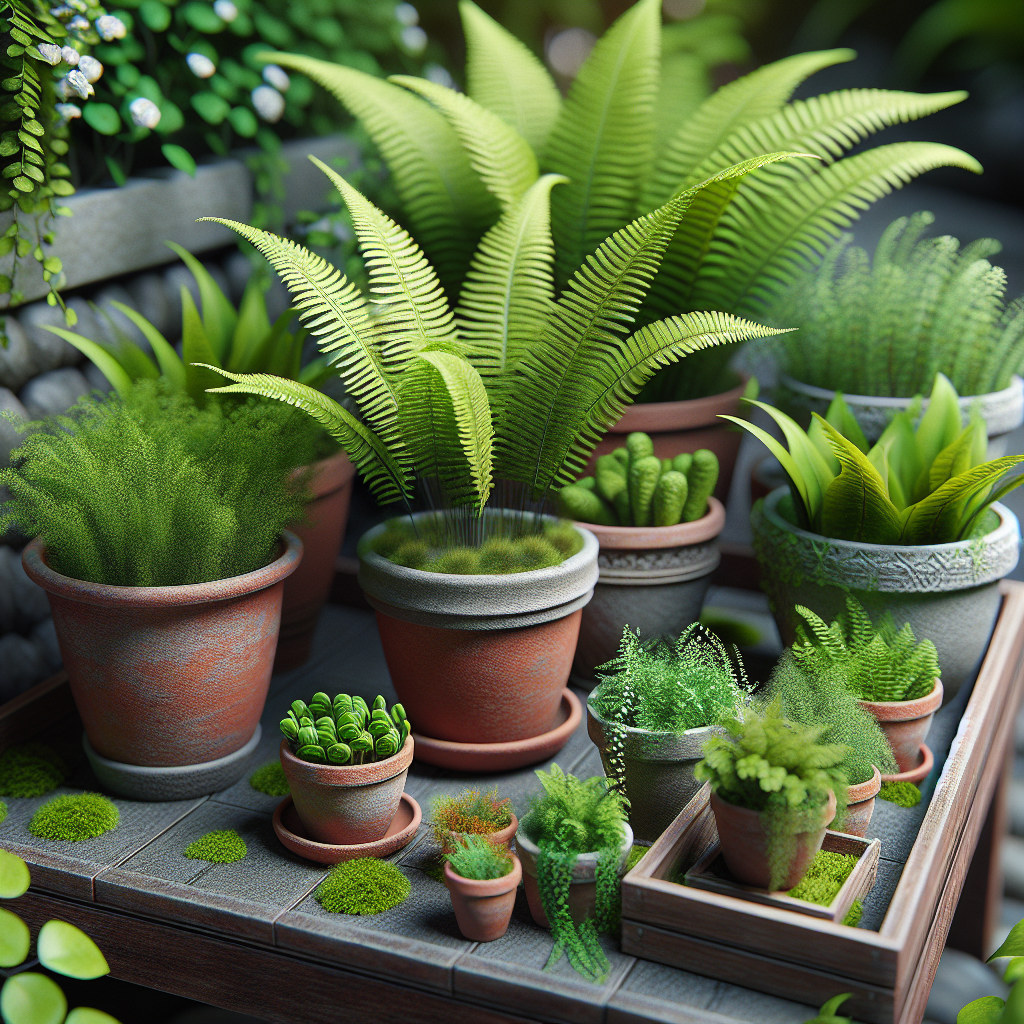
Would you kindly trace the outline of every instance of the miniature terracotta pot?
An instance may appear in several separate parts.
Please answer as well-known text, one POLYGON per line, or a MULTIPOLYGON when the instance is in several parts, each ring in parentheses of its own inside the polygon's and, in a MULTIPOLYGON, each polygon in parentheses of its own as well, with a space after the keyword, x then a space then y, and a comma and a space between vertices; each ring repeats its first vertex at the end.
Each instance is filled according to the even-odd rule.
MULTIPOLYGON (((511 851, 511 843, 518 828, 518 819, 513 813, 511 823, 503 829, 487 833, 479 833, 489 840, 495 846, 501 846, 511 851)), ((467 833, 447 832, 441 843, 443 853, 450 854, 454 849, 454 843, 458 841, 465 841, 467 833)))
POLYGON ((166 767, 208 763, 236 752, 250 740, 260 719, 268 691, 278 633, 284 580, 295 570, 303 553, 300 539, 285 530, 282 549, 272 563, 242 576, 200 584, 162 587, 123 587, 80 581, 59 574, 47 565, 45 548, 38 538, 28 545, 21 556, 27 575, 47 592, 71 691, 93 750, 111 761, 140 766, 166 767))
POLYGON ((513 866, 511 871, 501 878, 484 880, 468 879, 456 874, 446 860, 444 867, 444 882, 450 893, 453 908, 460 931, 466 939, 479 942, 493 941, 504 935, 507 929, 515 902, 518 886, 522 876, 522 867, 518 858, 512 855, 513 866))
MULTIPOLYGON (((771 876, 768 849, 768 838, 760 812, 726 802, 712 790, 710 802, 715 818, 722 855, 731 874, 739 883, 768 890, 771 876)), ((812 829, 787 833, 781 840, 795 839, 788 870, 776 891, 786 891, 794 887, 801 879, 821 847, 826 829, 836 814, 835 794, 830 792, 827 804, 818 812, 820 816, 812 829)))
POLYGON ((310 838, 324 844, 347 846, 376 842, 384 838, 398 809, 414 750, 414 742, 410 734, 399 752, 390 758, 366 764, 340 766, 311 763, 300 759, 292 753, 286 740, 282 740, 279 750, 280 759, 297 813, 310 838))
MULTIPOLYGON (((599 855, 598 851, 578 855, 573 866, 568 899, 570 913, 575 924, 579 925, 589 917, 594 917, 596 905, 596 872, 599 855)), ((541 901, 537 880, 537 858, 540 851, 536 844, 520 829, 516 835, 516 851, 522 863, 524 886, 531 915, 535 923, 542 928, 551 929, 541 901)), ((618 871, 620 876, 624 873, 626 862, 633 843, 633 834, 629 824, 624 824, 624 837, 618 871)))
POLYGON ((840 829, 843 833, 860 837, 865 836, 872 817, 876 797, 880 789, 882 778, 878 768, 873 766, 873 777, 867 781, 847 788, 847 808, 840 829))
POLYGON ((285 584, 280 632, 274 671, 283 671, 302 665, 308 658, 319 615, 329 595, 335 572, 335 561, 344 536, 350 504, 355 467, 343 451, 310 466, 311 476, 308 485, 314 497, 305 506, 305 521, 292 525, 291 529, 303 543, 304 556, 298 568, 285 584))
POLYGON ((876 718, 893 752, 901 773, 914 769, 921 762, 920 749, 927 736, 934 715, 943 702, 943 683, 937 678, 934 687, 930 693, 924 697, 908 701, 879 702, 863 701, 858 702, 876 718))
POLYGON ((594 681, 594 669, 616 656, 624 625, 629 625, 646 638, 664 636, 674 639, 689 625, 699 618, 712 573, 718 567, 721 555, 714 541, 725 525, 725 510, 720 501, 712 497, 705 515, 700 520, 663 527, 623 527, 578 523, 597 536, 599 578, 592 601, 584 608, 573 667, 574 679, 584 685, 594 681))
POLYGON ((654 445, 654 455, 660 458, 672 458, 679 453, 692 453, 703 448, 712 450, 718 458, 720 471, 714 494, 721 502, 727 500, 742 434, 726 421, 719 419, 720 415, 742 415, 741 400, 749 378, 744 376, 739 385, 729 391, 699 399, 683 401, 651 403, 634 403, 627 407, 620 419, 599 442, 582 475, 592 475, 598 457, 624 445, 628 434, 637 431, 649 433, 654 445))

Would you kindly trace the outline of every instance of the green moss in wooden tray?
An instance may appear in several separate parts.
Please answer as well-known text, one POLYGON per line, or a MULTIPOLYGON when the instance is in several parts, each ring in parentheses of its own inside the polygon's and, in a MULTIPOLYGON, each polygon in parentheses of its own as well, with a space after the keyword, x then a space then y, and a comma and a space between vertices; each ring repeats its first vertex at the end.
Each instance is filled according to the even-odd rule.
POLYGON ((67 773, 63 760, 47 746, 36 742, 12 747, 0 755, 0 796, 25 798, 45 795, 58 787, 65 780, 67 773))
POLYGON ((279 761, 273 761, 262 766, 251 775, 249 781, 252 788, 266 795, 276 797, 283 797, 288 795, 290 791, 283 769, 279 761))
POLYGON ((893 803, 900 807, 909 808, 916 806, 921 802, 922 794, 919 788, 913 784, 905 781, 883 782, 878 795, 880 799, 893 803))

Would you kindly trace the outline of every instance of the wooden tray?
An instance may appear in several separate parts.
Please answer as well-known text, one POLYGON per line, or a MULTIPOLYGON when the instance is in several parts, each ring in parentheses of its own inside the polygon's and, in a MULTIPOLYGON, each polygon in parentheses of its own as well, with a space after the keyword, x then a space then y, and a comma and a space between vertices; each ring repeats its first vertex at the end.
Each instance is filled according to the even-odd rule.
MULTIPOLYGON (((827 829, 821 850, 842 854, 856 854, 859 860, 830 905, 826 906, 792 897, 786 892, 775 892, 741 884, 731 877, 721 857, 717 836, 707 843, 706 851, 696 864, 685 873, 685 885, 724 895, 840 923, 844 920, 853 903, 867 894, 874 885, 877 873, 881 842, 876 839, 872 841, 827 829)), ((706 786, 700 793, 706 799, 708 790, 706 786)))
POLYGON ((762 904, 720 892, 682 886, 668 880, 693 867, 716 838, 714 819, 705 797, 699 792, 623 881, 622 950, 627 953, 814 1006, 841 992, 853 993, 842 1012, 869 1024, 919 1024, 946 933, 994 792, 1004 768, 1001 758, 987 756, 1009 744, 1024 681, 1024 586, 1004 580, 1001 587, 1004 598, 997 624, 930 802, 878 931, 850 927, 772 904, 762 904))

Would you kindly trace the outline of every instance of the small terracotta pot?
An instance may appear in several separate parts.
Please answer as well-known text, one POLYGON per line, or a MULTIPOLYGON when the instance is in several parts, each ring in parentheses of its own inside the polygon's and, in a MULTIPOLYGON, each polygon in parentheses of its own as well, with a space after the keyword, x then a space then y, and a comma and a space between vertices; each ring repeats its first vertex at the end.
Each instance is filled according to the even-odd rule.
POLYGON ((861 706, 876 718, 889 743, 901 773, 906 772, 918 766, 921 760, 920 749, 928 734, 932 720, 943 699, 943 688, 941 680, 936 679, 934 687, 927 696, 913 700, 885 702, 860 701, 861 706))
POLYGON ((306 521, 292 525, 291 529, 303 542, 304 556, 299 567, 285 583, 280 633, 274 669, 283 672, 307 661, 320 612, 329 595, 335 572, 335 561, 344 536, 350 504, 355 467, 343 451, 305 468, 312 470, 309 485, 313 498, 305 505, 306 521))
POLYGON ((414 750, 414 741, 410 735, 399 752, 386 760, 360 765, 339 766, 316 764, 299 759, 291 751, 286 740, 282 740, 279 753, 296 811, 310 838, 325 844, 350 846, 380 841, 385 835, 398 809, 414 750))
POLYGON ((468 879, 456 874, 446 860, 444 867, 444 882, 450 893, 453 908, 460 931, 467 940, 481 942, 493 941, 504 935, 507 929, 515 902, 518 886, 522 877, 522 867, 518 858, 512 855, 513 869, 502 878, 485 880, 468 879))
POLYGON ((742 436, 742 432, 726 421, 719 419, 720 415, 742 415, 741 400, 749 378, 744 377, 737 387, 717 395, 685 401, 653 403, 634 403, 627 407, 620 419, 599 442, 582 475, 592 474, 598 457, 624 445, 627 434, 641 430, 651 436, 654 446, 654 454, 659 458, 672 458, 679 453, 691 453, 703 448, 713 450, 719 461, 720 473, 714 494, 721 502, 727 499, 742 436))
POLYGON ((79 581, 57 573, 46 564, 45 547, 38 537, 24 549, 22 559, 27 575, 47 592, 70 689, 93 750, 111 761, 146 767, 171 767, 207 763, 234 753, 250 740, 261 717, 268 690, 278 633, 284 580, 297 568, 303 548, 297 536, 285 531, 283 549, 269 565, 238 577, 192 585, 157 587, 122 587, 79 581))
MULTIPOLYGON (((768 840, 760 812, 728 803, 712 791, 710 802, 715 817, 722 854, 729 871, 739 883, 768 890, 771 876, 768 852, 768 840)), ((834 793, 830 793, 828 802, 820 812, 818 823, 813 830, 790 833, 796 839, 794 853, 787 872, 777 891, 787 891, 799 883, 821 847, 826 829, 836 814, 836 801, 834 793)))
POLYGON ((864 837, 872 817, 876 797, 880 789, 882 778, 878 768, 873 766, 873 777, 866 782, 848 787, 847 796, 847 807, 841 828, 843 833, 860 837, 864 837))
MULTIPOLYGON (((573 867, 568 900, 570 913, 575 924, 579 925, 589 917, 593 917, 596 909, 596 872, 599 852, 579 854, 573 867)), ((550 930, 550 925, 541 901, 537 880, 537 867, 538 847, 521 830, 516 833, 516 851, 522 863, 524 886, 532 918, 538 926, 550 930)), ((629 824, 624 824, 624 837, 619 866, 619 876, 623 874, 630 850, 633 844, 633 834, 629 824)))
MULTIPOLYGON (((481 833, 495 846, 501 846, 511 851, 511 843, 518 828, 518 819, 513 813, 511 823, 503 829, 488 833, 481 833)), ((443 853, 450 854, 454 849, 454 841, 465 841, 467 834, 449 832, 446 839, 441 843, 443 853)))

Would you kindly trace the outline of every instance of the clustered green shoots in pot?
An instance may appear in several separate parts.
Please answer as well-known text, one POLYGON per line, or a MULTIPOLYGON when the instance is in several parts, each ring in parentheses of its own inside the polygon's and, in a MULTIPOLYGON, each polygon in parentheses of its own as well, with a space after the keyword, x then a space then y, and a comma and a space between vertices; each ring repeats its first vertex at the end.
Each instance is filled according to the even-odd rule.
POLYGON ((324 692, 317 692, 307 706, 302 700, 295 700, 279 726, 292 751, 299 759, 313 763, 341 766, 366 764, 387 759, 401 750, 412 729, 401 703, 393 704, 389 715, 385 699, 378 695, 370 708, 362 697, 339 694, 332 700, 324 692))

